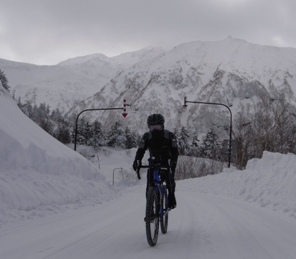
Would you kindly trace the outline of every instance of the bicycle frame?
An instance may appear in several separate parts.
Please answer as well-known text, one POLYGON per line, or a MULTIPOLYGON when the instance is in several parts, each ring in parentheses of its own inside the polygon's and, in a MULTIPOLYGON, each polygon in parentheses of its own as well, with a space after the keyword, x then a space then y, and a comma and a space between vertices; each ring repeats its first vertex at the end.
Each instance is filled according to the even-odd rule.
MULTIPOLYGON (((166 191, 165 185, 163 185, 163 180, 161 178, 161 169, 154 169, 153 172, 153 179, 154 185, 158 192, 160 196, 160 200, 162 200, 165 195, 166 200, 166 204, 168 201, 168 196, 164 193, 168 193, 166 191)), ((159 211, 159 216, 164 216, 168 213, 169 209, 164 213, 164 209, 163 206, 160 206, 159 211)))
POLYGON ((149 168, 150 175, 152 173, 151 179, 153 182, 153 186, 150 186, 146 195, 147 198, 146 203, 146 215, 145 219, 146 225, 146 232, 147 240, 150 246, 156 245, 158 237, 159 225, 163 234, 167 233, 168 221, 168 214, 170 210, 168 207, 168 197, 167 188, 165 184, 163 184, 165 180, 162 176, 169 170, 171 170, 170 166, 166 167, 162 167, 160 162, 157 163, 154 159, 150 158, 149 161, 149 166, 145 166, 139 165, 137 172, 138 179, 141 179, 140 172, 140 168, 149 168), (152 212, 153 217, 151 220, 151 213, 152 212))

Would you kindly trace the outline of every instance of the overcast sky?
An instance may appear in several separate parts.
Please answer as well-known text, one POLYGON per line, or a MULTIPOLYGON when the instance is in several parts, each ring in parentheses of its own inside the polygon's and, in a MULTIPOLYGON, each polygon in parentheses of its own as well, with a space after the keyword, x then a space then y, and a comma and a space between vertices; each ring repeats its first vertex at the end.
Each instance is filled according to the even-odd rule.
POLYGON ((134 51, 149 46, 163 47, 169 49, 182 43, 199 40, 204 41, 215 41, 224 39, 229 35, 235 38, 239 38, 257 44, 296 48, 296 0, 0 0, 0 58, 11 60, 43 65, 56 64, 68 58, 97 53, 102 53, 109 57, 118 55, 125 52, 134 51))

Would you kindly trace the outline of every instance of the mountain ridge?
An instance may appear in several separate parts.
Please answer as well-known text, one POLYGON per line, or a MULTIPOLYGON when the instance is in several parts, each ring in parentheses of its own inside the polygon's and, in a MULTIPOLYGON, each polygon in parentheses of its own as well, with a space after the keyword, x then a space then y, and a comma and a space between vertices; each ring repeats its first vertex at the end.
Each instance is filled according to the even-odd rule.
MULTIPOLYGON (((244 40, 228 37, 219 41, 195 41, 181 44, 167 51, 160 48, 152 47, 133 52, 124 53, 118 56, 109 58, 102 54, 93 54, 64 61, 55 66, 45 67, 33 66, 16 69, 11 67, 6 71, 5 66, 3 69, 12 85, 12 90, 24 100, 32 100, 36 102, 51 102, 50 108, 62 107, 62 112, 67 115, 75 113, 87 108, 116 107, 121 106, 125 98, 130 105, 129 110, 130 115, 123 123, 144 130, 142 119, 153 112, 162 112, 167 118, 168 127, 174 127, 186 122, 193 127, 201 126, 194 121, 202 118, 197 116, 192 118, 191 114, 197 114, 206 107, 191 106, 186 113, 181 112, 183 98, 187 96, 194 101, 220 102, 232 107, 234 113, 238 102, 254 102, 257 96, 263 93, 267 94, 275 98, 281 93, 285 94, 291 103, 295 105, 296 79, 296 49, 265 46, 250 43, 244 40), (24 77, 24 73, 32 76, 33 82, 24 77)), ((101 115, 84 115, 92 119, 98 119, 105 123, 111 123, 115 120, 121 120, 120 115, 114 117, 113 113, 105 112, 101 115)))

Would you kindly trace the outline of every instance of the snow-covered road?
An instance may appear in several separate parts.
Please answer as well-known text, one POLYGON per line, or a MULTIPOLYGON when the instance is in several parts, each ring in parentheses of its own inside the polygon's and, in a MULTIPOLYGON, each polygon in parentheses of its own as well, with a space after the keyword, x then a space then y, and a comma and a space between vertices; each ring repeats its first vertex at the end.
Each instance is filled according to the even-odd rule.
POLYGON ((216 195, 188 191, 186 181, 178 183, 178 207, 170 213, 169 230, 166 235, 160 234, 157 246, 151 248, 146 241, 144 222, 144 214, 145 202, 143 185, 132 188, 125 192, 121 196, 110 201, 90 207, 81 208, 38 219, 26 221, 20 225, 7 226, 1 229, 0 236, 0 259, 31 259, 52 258, 90 259, 94 258, 111 259, 125 258, 132 259, 158 258, 207 259, 215 258, 223 259, 236 258, 264 259, 295 258, 296 250, 296 220, 285 215, 241 201, 216 195))

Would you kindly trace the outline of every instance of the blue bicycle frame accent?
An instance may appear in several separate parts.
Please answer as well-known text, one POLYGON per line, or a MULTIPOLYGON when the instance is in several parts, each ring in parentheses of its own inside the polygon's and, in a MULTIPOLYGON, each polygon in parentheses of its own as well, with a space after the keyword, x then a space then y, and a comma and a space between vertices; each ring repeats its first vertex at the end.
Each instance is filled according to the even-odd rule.
POLYGON ((153 172, 153 180, 157 183, 158 183, 162 180, 160 178, 159 170, 155 169, 153 172))
MULTIPOLYGON (((159 192, 160 196, 160 200, 164 199, 163 198, 164 195, 165 197, 165 203, 169 202, 168 201, 168 198, 166 194, 165 196, 166 191, 164 186, 161 183, 160 170, 156 169, 154 169, 153 174, 153 178, 155 185, 156 190, 159 192)), ((163 206, 160 206, 160 208, 159 215, 161 216, 165 215, 163 214, 168 212, 164 212, 164 210, 163 206)))

